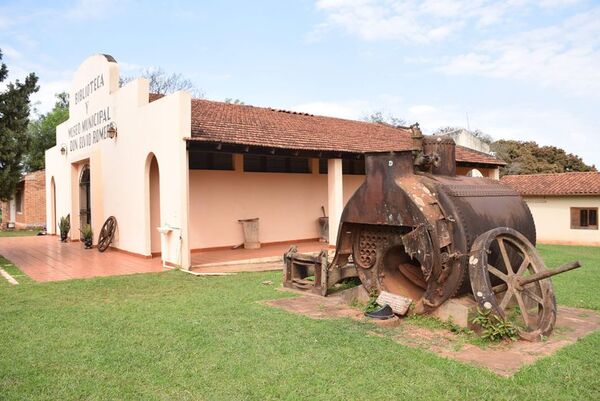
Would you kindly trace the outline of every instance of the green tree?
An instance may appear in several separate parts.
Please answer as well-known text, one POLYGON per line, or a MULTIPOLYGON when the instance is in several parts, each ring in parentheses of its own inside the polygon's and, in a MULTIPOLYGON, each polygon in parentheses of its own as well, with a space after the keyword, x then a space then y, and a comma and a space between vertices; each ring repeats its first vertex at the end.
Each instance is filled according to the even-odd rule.
POLYGON ((566 152, 562 149, 554 146, 539 146, 536 142, 530 141, 499 140, 491 143, 491 150, 495 152, 498 157, 505 161, 508 164, 500 169, 500 175, 512 175, 546 173, 551 173, 596 171, 596 166, 585 164, 580 157, 566 152))
MULTIPOLYGON (((29 122, 30 106, 30 96, 39 89, 37 84, 38 78, 34 73, 30 73, 23 82, 16 80, 7 84, 5 90, 0 93, 0 200, 9 200, 12 196, 21 177, 23 168, 22 159, 28 147, 27 127, 29 122)), ((0 68, 0 84, 8 77, 8 67, 2 62, 0 68)), ((0 49, 0 63, 2 58, 2 54, 0 49)))
POLYGON ((28 133, 30 144, 28 151, 24 158, 24 166, 27 171, 35 171, 45 168, 45 150, 46 150, 56 145, 56 127, 69 118, 69 109, 68 94, 63 92, 56 95, 57 99, 53 110, 31 122, 28 127, 28 133))

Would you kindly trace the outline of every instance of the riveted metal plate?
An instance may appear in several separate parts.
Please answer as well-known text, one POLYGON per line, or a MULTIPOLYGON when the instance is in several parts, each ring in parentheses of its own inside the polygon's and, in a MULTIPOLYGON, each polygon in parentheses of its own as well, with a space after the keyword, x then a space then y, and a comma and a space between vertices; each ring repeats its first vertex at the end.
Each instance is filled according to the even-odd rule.
POLYGON ((515 191, 512 188, 500 185, 448 185, 446 188, 449 194, 454 197, 487 197, 510 196, 519 196, 519 194, 515 191))

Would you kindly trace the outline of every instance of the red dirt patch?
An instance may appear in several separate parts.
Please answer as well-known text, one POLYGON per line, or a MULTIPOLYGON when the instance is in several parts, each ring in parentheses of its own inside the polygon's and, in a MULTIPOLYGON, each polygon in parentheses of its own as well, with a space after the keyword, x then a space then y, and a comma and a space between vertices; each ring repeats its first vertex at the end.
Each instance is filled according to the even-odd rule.
MULTIPOLYGON (((526 365, 531 364, 542 357, 551 355, 563 347, 574 343, 579 339, 600 328, 600 314, 594 311, 583 309, 560 306, 554 332, 546 341, 540 342, 516 341, 489 345, 483 348, 467 342, 464 336, 455 334, 447 330, 424 328, 397 318, 386 321, 369 320, 369 322, 388 327, 399 326, 392 335, 395 340, 401 344, 431 351, 439 355, 487 369, 501 376, 509 377, 526 365)), ((291 312, 304 315, 314 319, 327 319, 349 317, 358 321, 366 321, 362 311, 351 307, 340 297, 322 297, 302 292, 300 297, 271 300, 263 303, 291 312)), ((380 336, 383 334, 374 332, 371 334, 380 336)))

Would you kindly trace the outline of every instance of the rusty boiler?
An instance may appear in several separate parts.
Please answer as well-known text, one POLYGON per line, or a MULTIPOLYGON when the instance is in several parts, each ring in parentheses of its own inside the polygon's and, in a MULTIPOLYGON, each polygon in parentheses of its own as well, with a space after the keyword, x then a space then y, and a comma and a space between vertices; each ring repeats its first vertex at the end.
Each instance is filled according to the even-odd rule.
POLYGON ((413 150, 365 154, 366 178, 347 203, 341 217, 335 255, 329 263, 326 250, 318 256, 302 255, 291 249, 285 256, 285 271, 284 284, 289 287, 309 290, 324 295, 337 282, 350 277, 358 277, 367 291, 372 294, 385 291, 413 300, 413 313, 429 313, 451 298, 471 292, 480 307, 505 318, 513 308, 521 312, 521 337, 532 340, 551 333, 556 317, 556 303, 549 276, 580 266, 577 262, 548 271, 535 248, 536 235, 534 222, 528 207, 517 192, 497 180, 456 175, 455 146, 453 139, 443 136, 423 136, 416 124, 413 129, 413 150))

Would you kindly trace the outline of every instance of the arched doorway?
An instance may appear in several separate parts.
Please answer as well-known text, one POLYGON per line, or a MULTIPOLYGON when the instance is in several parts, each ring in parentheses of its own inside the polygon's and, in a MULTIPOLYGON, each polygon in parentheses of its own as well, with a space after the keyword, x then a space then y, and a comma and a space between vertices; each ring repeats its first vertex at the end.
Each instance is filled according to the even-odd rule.
POLYGON ((87 225, 91 225, 91 207, 90 184, 90 170, 89 165, 85 164, 83 167, 80 174, 79 187, 79 199, 80 215, 79 213, 80 221, 80 229, 83 229, 87 225))
POLYGON ((474 168, 470 170, 469 170, 466 175, 469 177, 484 177, 480 170, 474 168))
POLYGON ((154 154, 149 155, 148 176, 148 197, 150 230, 150 251, 153 256, 160 254, 161 250, 161 235, 157 229, 161 224, 160 199, 160 174, 158 162, 154 154))
POLYGON ((50 200, 51 204, 50 211, 50 226, 46 230, 51 234, 57 234, 58 230, 56 218, 56 189, 54 177, 51 177, 50 193, 50 200))

